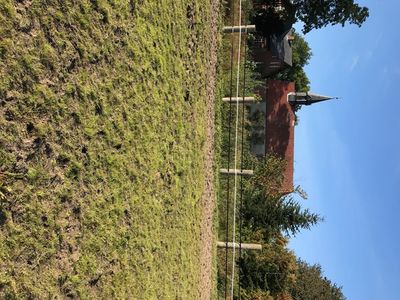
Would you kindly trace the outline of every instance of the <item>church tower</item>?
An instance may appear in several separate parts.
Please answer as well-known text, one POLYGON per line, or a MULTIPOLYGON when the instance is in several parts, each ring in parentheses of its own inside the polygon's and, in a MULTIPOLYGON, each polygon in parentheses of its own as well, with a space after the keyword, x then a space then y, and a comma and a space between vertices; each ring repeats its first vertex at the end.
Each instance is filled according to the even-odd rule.
POLYGON ((337 97, 333 97, 321 95, 310 92, 293 92, 288 94, 288 102, 292 105, 310 105, 315 103, 329 100, 334 99, 338 99, 337 97))

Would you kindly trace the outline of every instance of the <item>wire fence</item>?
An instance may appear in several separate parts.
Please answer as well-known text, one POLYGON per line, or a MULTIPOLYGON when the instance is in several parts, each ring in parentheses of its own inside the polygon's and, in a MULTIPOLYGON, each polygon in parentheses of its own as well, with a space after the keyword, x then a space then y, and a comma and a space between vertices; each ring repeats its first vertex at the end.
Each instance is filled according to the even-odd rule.
MULTIPOLYGON (((235 170, 234 177, 233 195, 232 234, 232 243, 235 244, 236 240, 236 216, 239 215, 239 244, 238 259, 240 260, 242 256, 242 221, 243 199, 243 176, 240 177, 239 190, 239 211, 237 212, 238 179, 237 168, 238 157, 239 129, 241 125, 240 173, 244 168, 244 142, 245 106, 244 102, 246 89, 246 66, 247 44, 247 32, 243 33, 240 29, 237 50, 236 86, 235 107, 235 122, 233 123, 232 105, 234 105, 233 96, 234 88, 233 79, 235 42, 233 26, 235 25, 235 18, 233 15, 232 26, 231 44, 230 71, 229 103, 228 132, 227 168, 229 173, 231 167, 232 151, 231 147, 232 129, 233 124, 235 128, 234 142, 233 169, 235 170), (242 120, 239 126, 239 92, 241 63, 243 75, 242 92, 243 101, 241 106, 242 120), (242 38, 244 34, 244 56, 241 52, 242 38)), ((231 188, 230 175, 227 179, 226 204, 225 261, 225 274, 224 283, 225 287, 224 291, 225 299, 228 299, 228 253, 229 249, 228 245, 230 234, 229 222, 230 223, 231 188)), ((231 276, 230 289, 230 293, 229 297, 233 299, 234 292, 235 272, 237 259, 236 251, 236 247, 233 247, 231 276)), ((239 11, 238 22, 239 28, 247 23, 242 24, 242 1, 239 0, 239 11)), ((238 275, 238 298, 241 299, 241 273, 239 268, 238 275)))

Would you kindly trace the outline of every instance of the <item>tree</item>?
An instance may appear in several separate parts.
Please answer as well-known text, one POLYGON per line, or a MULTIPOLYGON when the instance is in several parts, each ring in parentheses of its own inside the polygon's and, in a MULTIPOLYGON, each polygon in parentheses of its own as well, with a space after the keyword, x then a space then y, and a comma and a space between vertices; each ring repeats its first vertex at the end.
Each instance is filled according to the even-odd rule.
POLYGON ((344 300, 346 299, 342 292, 341 287, 339 287, 324 276, 320 265, 310 265, 302 260, 298 260, 297 263, 298 269, 294 285, 290 288, 289 292, 294 299, 301 300, 344 300))
POLYGON ((273 28, 278 31, 287 27, 288 24, 293 24, 299 21, 303 23, 303 33, 306 34, 312 30, 324 27, 328 25, 332 25, 341 24, 343 27, 346 23, 355 24, 361 26, 369 16, 369 9, 366 7, 361 7, 352 0, 282 0, 283 9, 276 9, 273 0, 255 0, 256 8, 254 15, 256 24, 266 35, 273 28))
MULTIPOLYGON (((283 173, 285 169, 286 165, 286 161, 274 154, 269 154, 265 159, 265 161, 261 161, 259 165, 257 165, 256 171, 250 182, 251 186, 250 190, 254 189, 262 192, 266 196, 279 196, 281 191, 282 184, 283 178, 283 173)), ((265 116, 264 121, 265 123, 265 116)))
MULTIPOLYGON (((282 295, 289 290, 296 280, 295 276, 297 269, 296 258, 293 252, 287 248, 288 239, 278 234, 267 243, 263 244, 263 249, 260 251, 251 251, 245 252, 239 262, 240 268, 240 273, 241 285, 244 290, 245 299, 268 299, 268 296, 275 300, 278 295, 282 295)), ((252 239, 257 239, 256 232, 252 239)))
MULTIPOLYGON (((271 237, 281 233, 294 236, 302 229, 309 229, 324 219, 317 214, 312 213, 307 209, 302 209, 301 205, 290 195, 286 195, 282 196, 281 189, 283 174, 286 164, 285 160, 272 154, 266 157, 266 161, 257 167, 255 174, 244 191, 244 208, 242 214, 244 224, 250 231, 259 230, 262 232, 264 241, 268 242, 271 237)), ((306 196, 305 192, 298 186, 295 191, 306 196)))
POLYGON ((244 225, 253 230, 260 229, 262 231, 265 241, 267 241, 275 234, 281 232, 289 236, 295 236, 302 229, 309 229, 324 219, 317 214, 312 213, 307 209, 302 209, 300 203, 293 199, 292 195, 288 195, 281 197, 277 196, 271 197, 266 197, 260 190, 253 190, 246 197, 246 201, 244 205, 243 215, 244 225))
POLYGON ((360 27, 369 16, 369 9, 366 7, 362 7, 355 3, 354 0, 295 0, 287 6, 292 8, 289 14, 293 15, 295 20, 303 22, 303 33, 306 34, 312 30, 324 27, 328 25, 333 25, 340 24, 343 26, 347 23, 358 25, 360 27))

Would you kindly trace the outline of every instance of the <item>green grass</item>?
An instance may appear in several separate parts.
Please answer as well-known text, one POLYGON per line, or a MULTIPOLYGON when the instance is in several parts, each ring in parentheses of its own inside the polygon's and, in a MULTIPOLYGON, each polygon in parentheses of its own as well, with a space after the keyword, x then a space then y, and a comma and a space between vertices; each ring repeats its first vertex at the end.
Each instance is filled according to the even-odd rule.
POLYGON ((115 1, 111 0, 73 1, 57 1, 53 0, 16 3, 11 1, 0 0, 0 155, 0 298, 15 299, 80 298, 197 299, 199 295, 199 239, 201 206, 199 202, 203 188, 203 148, 205 140, 205 62, 208 56, 207 36, 210 32, 206 20, 210 12, 210 2, 205 0, 181 1, 115 1), (187 18, 187 8, 190 3, 192 17, 187 18))

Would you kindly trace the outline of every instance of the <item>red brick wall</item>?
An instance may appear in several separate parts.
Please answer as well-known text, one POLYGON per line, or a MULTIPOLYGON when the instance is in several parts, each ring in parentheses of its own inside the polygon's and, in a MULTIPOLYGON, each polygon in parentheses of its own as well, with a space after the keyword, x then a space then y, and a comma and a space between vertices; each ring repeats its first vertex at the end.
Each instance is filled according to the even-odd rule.
POLYGON ((282 193, 288 193, 293 191, 294 153, 294 130, 295 116, 291 106, 287 100, 288 93, 295 91, 294 83, 274 80, 268 80, 266 84, 267 88, 266 95, 266 117, 265 144, 266 154, 273 153, 285 159, 287 164, 284 173, 284 178, 282 188, 282 193))
POLYGON ((271 52, 266 48, 262 48, 254 47, 252 50, 253 59, 257 62, 262 64, 261 70, 264 76, 268 76, 286 68, 286 65, 279 59, 273 56, 271 52))

